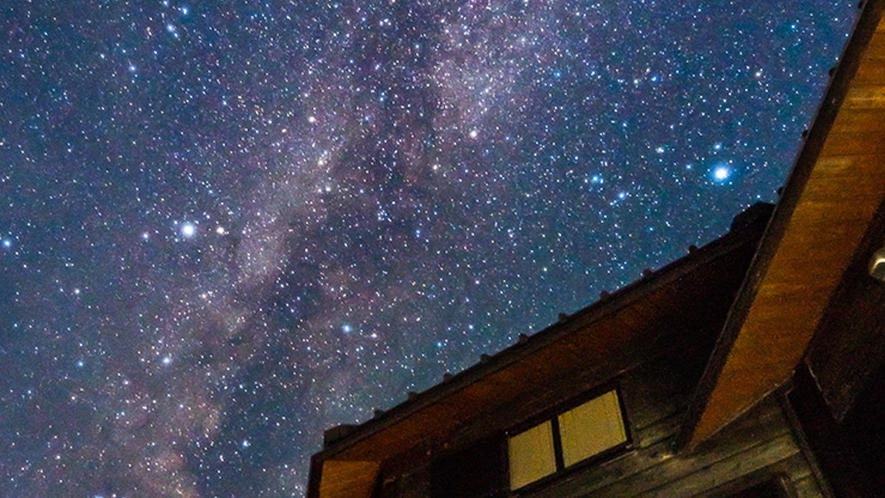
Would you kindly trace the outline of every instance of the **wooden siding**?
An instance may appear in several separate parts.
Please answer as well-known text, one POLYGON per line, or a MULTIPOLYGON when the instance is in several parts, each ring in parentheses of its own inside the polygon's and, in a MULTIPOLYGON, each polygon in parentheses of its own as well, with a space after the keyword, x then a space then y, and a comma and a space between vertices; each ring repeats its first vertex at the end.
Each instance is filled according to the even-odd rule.
MULTIPOLYGON (((633 448, 606 461, 579 464, 516 493, 508 493, 505 472, 500 477, 500 496, 516 496, 534 498, 622 497, 627 496, 662 497, 726 496, 743 488, 771 479, 783 479, 795 497, 826 497, 790 418, 784 411, 779 394, 769 397, 722 432, 693 451, 683 454, 674 452, 674 443, 699 371, 685 368, 677 361, 678 355, 670 354, 624 373, 618 381, 624 400, 627 418, 632 434, 633 448)), ((433 496, 427 483, 435 459, 457 454, 458 448, 453 446, 447 454, 412 461, 412 468, 386 469, 385 488, 382 498, 412 498, 433 496)), ((488 435, 488 428, 482 425, 464 428, 466 433, 488 435)), ((506 406, 497 415, 506 417, 506 406)), ((511 417, 504 422, 514 423, 517 418, 511 417)))
POLYGON ((339 497, 370 496, 379 470, 379 464, 375 462, 353 461, 325 461, 324 466, 324 477, 320 486, 320 492, 322 496, 339 497))
POLYGON ((534 498, 621 497, 628 496, 665 497, 723 496, 746 476, 784 478, 800 497, 825 496, 799 443, 777 395, 772 395, 723 431, 690 453, 674 453, 674 446, 691 388, 690 380, 674 371, 671 361, 646 365, 624 376, 622 384, 629 419, 634 431, 634 449, 612 460, 565 475, 541 489, 519 495, 534 498))

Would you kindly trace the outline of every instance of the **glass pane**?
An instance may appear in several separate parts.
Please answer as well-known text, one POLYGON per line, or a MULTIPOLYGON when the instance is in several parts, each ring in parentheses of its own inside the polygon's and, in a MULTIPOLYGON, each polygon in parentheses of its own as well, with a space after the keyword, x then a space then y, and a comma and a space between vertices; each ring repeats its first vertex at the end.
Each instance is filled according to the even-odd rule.
POLYGON ((547 421, 509 439, 508 444, 510 471, 510 479, 511 489, 516 489, 542 478, 555 472, 556 468, 551 422, 547 421))
POLYGON ((563 456, 563 462, 566 467, 618 445, 626 441, 626 433, 616 391, 610 391, 558 416, 563 456))

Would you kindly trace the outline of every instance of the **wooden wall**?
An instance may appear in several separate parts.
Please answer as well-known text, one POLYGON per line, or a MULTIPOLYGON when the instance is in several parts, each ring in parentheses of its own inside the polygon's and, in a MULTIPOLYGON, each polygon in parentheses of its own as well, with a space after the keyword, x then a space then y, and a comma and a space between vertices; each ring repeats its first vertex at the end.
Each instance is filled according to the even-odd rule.
MULTIPOLYGON (((569 469, 539 486, 531 486, 515 495, 507 491, 506 469, 502 471, 499 496, 522 496, 536 498, 657 496, 661 497, 730 496, 742 490, 770 480, 782 480, 788 497, 812 497, 827 496, 803 450, 799 433, 794 431, 791 412, 782 403, 780 394, 771 395, 736 422, 690 453, 674 455, 673 444, 685 415, 686 407, 702 366, 693 360, 694 354, 682 356, 677 352, 639 366, 623 374, 617 379, 624 401, 634 447, 608 461, 584 465, 578 464, 576 469, 569 469)), ((385 478, 376 496, 384 498, 413 498, 433 496, 431 483, 434 462, 455 457, 465 444, 476 444, 476 435, 491 436, 482 426, 463 427, 465 433, 475 434, 448 448, 424 448, 405 458, 408 462, 384 469, 385 478)))
POLYGON ((788 490, 786 496, 815 497, 826 495, 801 447, 801 441, 793 430, 789 411, 785 412, 778 394, 772 395, 720 433, 690 453, 674 454, 673 443, 683 417, 685 404, 690 393, 685 376, 672 367, 673 362, 664 360, 642 367, 622 378, 623 393, 634 438, 634 449, 612 460, 565 476, 544 489, 521 495, 535 498, 656 496, 663 497, 728 496, 753 485, 771 479, 781 479, 788 490))

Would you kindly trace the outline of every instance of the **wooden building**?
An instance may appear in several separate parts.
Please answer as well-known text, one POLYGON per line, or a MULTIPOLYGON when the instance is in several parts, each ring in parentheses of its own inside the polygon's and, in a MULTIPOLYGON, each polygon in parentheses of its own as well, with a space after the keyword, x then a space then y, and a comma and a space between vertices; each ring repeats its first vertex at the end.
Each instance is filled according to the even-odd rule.
POLYGON ((599 301, 460 373, 358 426, 341 426, 326 431, 324 449, 312 457, 308 498, 724 496, 885 496, 885 214, 885 24, 880 23, 885 0, 870 0, 866 4, 776 207, 757 205, 735 218, 730 233, 613 294, 600 296, 599 301))

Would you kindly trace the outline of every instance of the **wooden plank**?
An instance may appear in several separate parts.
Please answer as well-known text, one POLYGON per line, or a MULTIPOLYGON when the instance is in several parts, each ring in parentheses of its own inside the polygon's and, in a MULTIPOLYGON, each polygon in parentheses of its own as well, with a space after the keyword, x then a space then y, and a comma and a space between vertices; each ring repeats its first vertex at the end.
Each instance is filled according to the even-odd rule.
POLYGON ((829 203, 824 200, 816 199, 812 201, 801 201, 802 209, 795 212, 792 222, 797 226, 796 233, 808 230, 812 234, 819 230, 822 222, 828 222, 827 229, 839 230, 846 235, 854 233, 859 229, 854 224, 864 225, 871 215, 868 207, 864 206, 864 210, 856 209, 852 210, 844 209, 838 212, 834 212, 840 205, 844 206, 844 202, 838 203, 829 203), (840 226, 849 224, 853 226, 840 226))
MULTIPOLYGON (((864 221, 868 219, 868 213, 849 213, 853 216, 829 217, 823 211, 829 203, 821 202, 807 209, 810 216, 819 215, 819 222, 805 224, 802 236, 789 237, 783 247, 789 247, 775 258, 776 267, 771 269, 763 286, 775 288, 779 285, 790 284, 822 289, 826 287, 826 292, 816 297, 829 297, 842 272, 848 263, 847 259, 852 253, 865 227, 864 221), (846 237, 840 238, 840 234, 846 237)), ((856 199, 857 204, 861 207, 866 207, 862 199, 856 199)), ((790 309, 786 308, 782 312, 789 313, 790 309)), ((776 305, 785 303, 766 303, 776 305)))
POLYGON ((863 58, 866 59, 885 59, 885 32, 881 31, 882 27, 881 21, 868 46, 863 58))
MULTIPOLYGON (((816 163, 814 171, 809 179, 809 183, 850 178, 857 180, 863 178, 862 174, 880 170, 882 161, 880 156, 871 153, 859 155, 833 155, 821 156, 816 163)), ((884 181, 874 178, 865 178, 867 182, 880 187, 884 181)), ((857 188, 865 188, 865 185, 858 185, 857 188)), ((883 133, 877 133, 880 137, 883 133)))
MULTIPOLYGON (((844 155, 838 156, 834 155, 822 156, 818 159, 809 181, 823 181, 852 176, 856 176, 864 173, 879 172, 882 164, 882 157, 872 153, 858 155, 844 155)), ((885 181, 877 178, 866 178, 866 180, 874 185, 881 186, 885 181)), ((857 188, 870 188, 863 185, 858 185, 857 188)), ((879 135, 881 138, 882 134, 880 131, 879 135)))
MULTIPOLYGON (((639 496, 649 498, 653 497, 692 496, 727 496, 731 493, 723 492, 729 483, 738 484, 738 489, 728 490, 732 492, 740 491, 740 482, 743 477, 752 475, 773 477, 777 475, 785 476, 791 483, 805 478, 811 474, 810 467, 792 440, 784 436, 757 448, 756 457, 750 452, 738 454, 704 468, 699 471, 649 491, 639 496)), ((759 479, 755 482, 760 482, 766 479, 759 479)))
POLYGON ((670 439, 678 433, 684 418, 682 413, 678 413, 662 419, 661 419, 645 428, 633 433, 634 443, 636 449, 651 447, 667 439, 670 439))
POLYGON ((728 458, 711 462, 709 458, 699 458, 673 459, 662 465, 658 466, 589 495, 597 498, 633 496, 658 497, 684 496, 711 488, 723 482, 757 470, 782 460, 798 452, 797 448, 791 434, 787 433, 753 446, 728 458), (690 476, 686 479, 675 481, 679 476, 690 476), (663 487, 660 483, 669 483, 663 487))
POLYGON ((831 129, 831 133, 860 132, 864 132, 885 131, 885 120, 880 110, 858 109, 842 109, 838 114, 831 129))
POLYGON ((853 81, 857 84, 862 85, 885 84, 885 58, 880 58, 878 59, 868 59, 863 61, 860 65, 853 81))
POLYGON ((850 87, 847 93, 846 98, 843 104, 843 108, 852 109, 880 109, 885 108, 885 87, 876 85, 870 86, 854 86, 850 87))
POLYGON ((797 483, 806 481, 811 477, 811 483, 804 484, 809 490, 805 496, 820 496, 820 492, 811 469, 808 463, 801 453, 796 453, 790 457, 754 472, 729 481, 713 489, 707 489, 696 494, 691 498, 729 498, 739 491, 744 490, 753 485, 773 479, 785 479, 789 488, 795 490, 797 483))
POLYGON ((362 461, 344 461, 326 460, 323 465, 323 474, 320 486, 320 498, 369 498, 375 486, 380 466, 378 462, 362 461))
POLYGON ((885 150, 885 140, 882 140, 882 136, 881 132, 873 131, 857 131, 853 132, 830 133, 821 153, 821 157, 833 156, 881 155, 885 150))
POLYGON ((815 475, 810 475, 795 481, 793 483, 797 498, 818 498, 827 496, 822 490, 814 476, 815 475))

